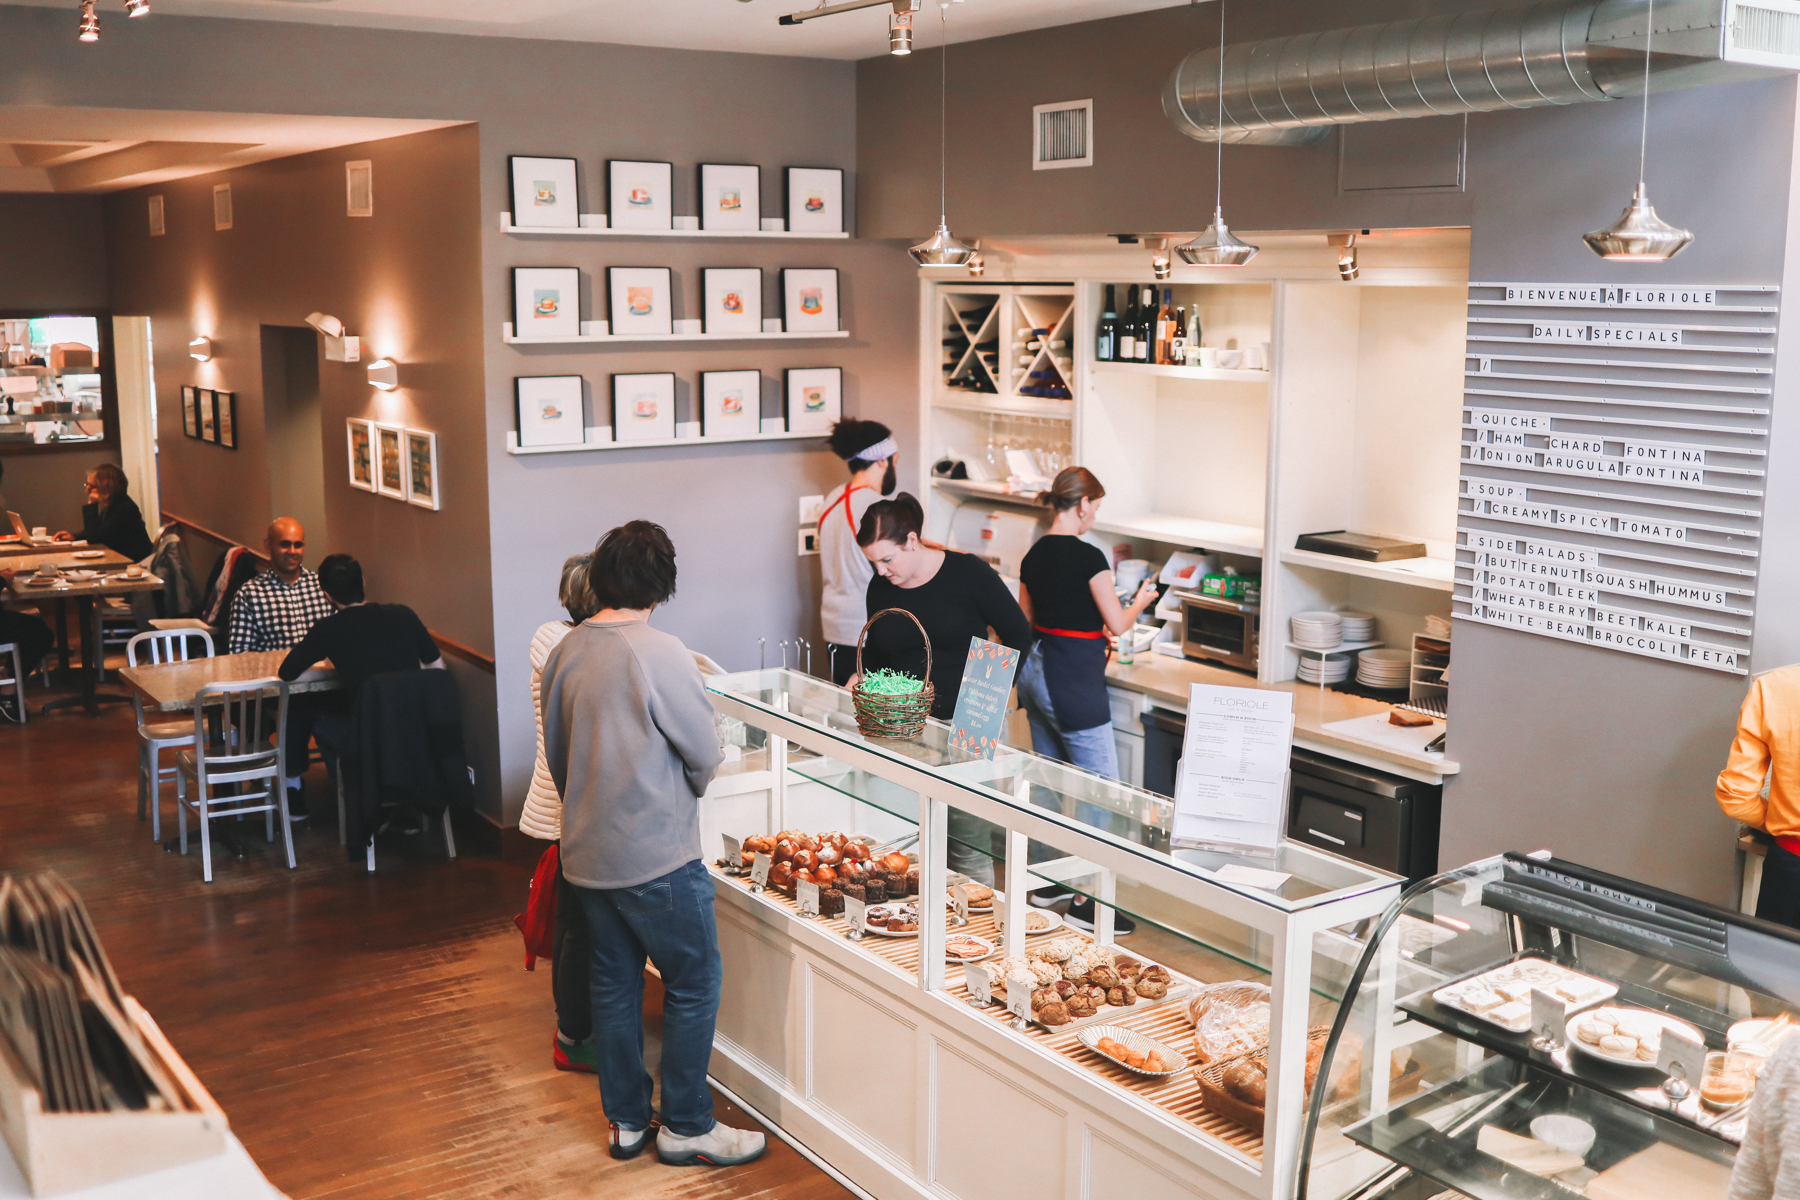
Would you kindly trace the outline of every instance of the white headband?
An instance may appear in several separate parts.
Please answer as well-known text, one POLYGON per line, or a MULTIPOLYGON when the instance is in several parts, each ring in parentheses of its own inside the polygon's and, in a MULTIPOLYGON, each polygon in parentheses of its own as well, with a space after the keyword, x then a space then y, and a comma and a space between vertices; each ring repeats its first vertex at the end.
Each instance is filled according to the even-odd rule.
POLYGON ((891 436, 889 436, 850 457, 854 459, 872 463, 893 457, 897 452, 897 445, 891 436))

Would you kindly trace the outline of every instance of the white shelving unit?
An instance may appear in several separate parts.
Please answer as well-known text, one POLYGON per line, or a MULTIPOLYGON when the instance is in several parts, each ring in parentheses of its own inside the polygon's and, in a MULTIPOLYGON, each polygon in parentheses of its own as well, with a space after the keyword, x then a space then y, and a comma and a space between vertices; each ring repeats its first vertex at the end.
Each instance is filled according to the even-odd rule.
POLYGON ((675 333, 664 335, 621 335, 584 333, 575 337, 553 338, 523 338, 514 336, 512 322, 502 322, 503 343, 518 345, 561 345, 689 342, 730 342, 768 340, 810 340, 848 338, 851 334, 846 330, 822 332, 696 333, 675 333))
POLYGON ((1429 557, 1381 562, 1369 562, 1310 551, 1287 549, 1280 552, 1280 561, 1285 564, 1312 568, 1357 577, 1446 592, 1452 591, 1455 564, 1452 560, 1429 557))
POLYGON ((1127 539, 1141 539, 1176 548, 1200 547, 1222 553, 1261 558, 1264 550, 1264 530, 1260 527, 1156 513, 1116 516, 1104 511, 1095 524, 1095 529, 1127 539))
POLYGON ((1272 373, 1267 370, 1233 369, 1136 363, 1095 361, 1091 369, 1100 374, 1118 374, 1124 376, 1144 376, 1218 382, 1234 382, 1269 383, 1272 373))
POLYGON ((751 230, 729 231, 673 228, 665 230, 613 229, 607 226, 606 214, 581 214, 581 227, 522 227, 512 224, 510 211, 499 214, 501 233, 525 237, 584 237, 647 238, 670 237, 731 240, 772 239, 805 240, 843 240, 849 237, 848 232, 828 233, 751 230))

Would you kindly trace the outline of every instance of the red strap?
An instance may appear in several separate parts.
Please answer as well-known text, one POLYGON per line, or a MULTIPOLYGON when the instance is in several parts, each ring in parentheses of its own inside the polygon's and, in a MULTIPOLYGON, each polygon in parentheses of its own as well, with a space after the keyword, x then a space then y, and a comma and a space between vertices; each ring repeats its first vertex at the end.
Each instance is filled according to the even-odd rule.
POLYGON ((1034 624, 1032 629, 1041 634, 1086 639, 1103 639, 1108 635, 1103 631, 1075 631, 1042 627, 1034 624))
POLYGON ((1800 836, 1788 835, 1774 837, 1775 841, 1781 848, 1800 856, 1800 836))
POLYGON ((820 523, 821 528, 824 522, 824 517, 841 502, 844 506, 846 517, 846 521, 854 538, 857 532, 849 500, 851 493, 860 490, 877 490, 866 485, 858 485, 849 488, 821 514, 820 523))

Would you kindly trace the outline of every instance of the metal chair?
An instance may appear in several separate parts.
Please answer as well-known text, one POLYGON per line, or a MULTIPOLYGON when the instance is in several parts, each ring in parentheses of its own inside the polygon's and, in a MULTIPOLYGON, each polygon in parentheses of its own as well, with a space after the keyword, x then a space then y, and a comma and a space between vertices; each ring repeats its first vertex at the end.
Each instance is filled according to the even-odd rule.
MULTIPOLYGON (((347 845, 347 804, 344 780, 345 756, 337 755, 331 765, 336 784, 338 819, 338 833, 340 845, 347 845)), ((441 817, 448 859, 453 859, 457 857, 450 811, 447 806, 441 817)), ((370 874, 376 871, 374 836, 371 832, 366 849, 366 869, 370 874)), ((431 819, 429 815, 421 813, 427 832, 431 819)))
MULTIPOLYGON (((177 779, 178 767, 161 765, 161 751, 194 745, 193 726, 184 720, 148 723, 140 694, 134 692, 132 700, 139 745, 138 793, 138 819, 144 819, 147 803, 151 805, 153 841, 160 842, 160 789, 163 781, 177 779)), ((205 631, 181 630, 145 632, 131 637, 125 647, 128 665, 135 668, 142 661, 153 664, 190 660, 189 641, 201 642, 204 657, 214 657, 215 649, 210 633, 205 631)))
POLYGON ((187 813, 191 808, 200 820, 204 881, 212 882, 211 820, 220 817, 264 812, 267 840, 273 842, 276 819, 279 815, 288 868, 296 867, 283 771, 289 684, 277 677, 208 684, 195 695, 192 748, 178 752, 177 795, 181 853, 187 852, 187 813), (215 797, 213 789, 229 784, 238 785, 236 793, 215 797), (207 734, 208 709, 213 708, 217 721, 214 737, 207 734), (262 740, 273 707, 273 745, 262 740), (187 796, 188 780, 193 779, 198 794, 191 800, 187 796))
MULTIPOLYGON (((0 677, 0 685, 11 685, 17 705, 18 715, 7 717, 22 725, 28 721, 28 708, 26 692, 26 677, 23 672, 21 651, 16 643, 0 644, 0 664, 10 662, 10 676, 0 677)), ((0 715, 5 715, 4 708, 0 706, 0 715)))

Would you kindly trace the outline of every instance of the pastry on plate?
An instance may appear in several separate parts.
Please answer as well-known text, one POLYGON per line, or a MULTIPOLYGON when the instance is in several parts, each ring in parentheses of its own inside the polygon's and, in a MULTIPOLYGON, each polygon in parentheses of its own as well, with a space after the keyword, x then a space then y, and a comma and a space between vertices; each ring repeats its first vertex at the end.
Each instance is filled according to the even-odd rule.
POLYGON ((1531 1013, 1531 1006, 1528 1000, 1512 1000, 1485 1014, 1491 1021, 1509 1028, 1517 1027, 1522 1029, 1529 1024, 1531 1013))
POLYGON ((1107 965, 1094 967, 1089 973, 1088 982, 1096 986, 1112 989, 1119 986, 1123 981, 1119 972, 1111 966, 1107 965))
POLYGON ((1599 1050, 1608 1055, 1623 1058, 1636 1056, 1639 1046, 1637 1039, 1619 1034, 1611 1034, 1601 1038, 1598 1046, 1599 1050))
POLYGON ((1071 1015, 1065 1002, 1059 1001, 1049 1001, 1038 1010, 1036 1016, 1041 1023, 1047 1026, 1057 1026, 1066 1024, 1071 1020, 1071 1015))
POLYGON ((1166 998, 1169 986, 1167 982, 1159 980, 1149 980, 1140 978, 1134 989, 1137 996, 1148 1000, 1160 1000, 1166 998))
POLYGON ((1090 995, 1084 991, 1071 994, 1064 1002, 1071 1018, 1079 1018, 1091 1016, 1097 1011, 1096 1007, 1090 995))
POLYGON ((1107 991, 1107 1001, 1108 1005, 1123 1007, 1135 1004, 1137 997, 1132 988, 1124 985, 1111 986, 1107 991))

